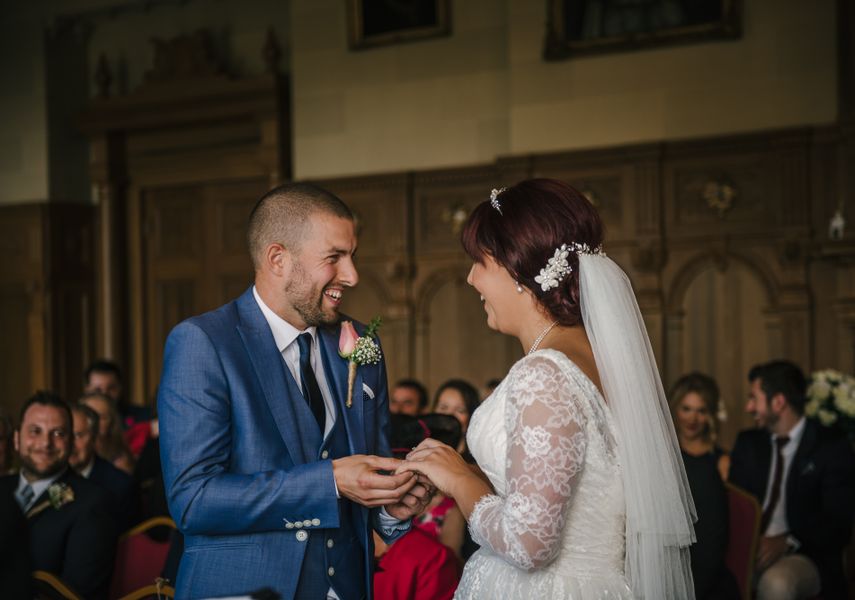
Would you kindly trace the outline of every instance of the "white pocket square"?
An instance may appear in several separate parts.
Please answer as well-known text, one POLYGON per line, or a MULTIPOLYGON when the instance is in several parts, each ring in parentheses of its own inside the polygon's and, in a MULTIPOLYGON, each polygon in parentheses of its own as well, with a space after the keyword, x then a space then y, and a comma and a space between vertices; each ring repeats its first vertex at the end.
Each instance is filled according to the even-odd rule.
POLYGON ((367 384, 363 383, 363 391, 370 399, 374 399, 375 395, 373 391, 367 384))

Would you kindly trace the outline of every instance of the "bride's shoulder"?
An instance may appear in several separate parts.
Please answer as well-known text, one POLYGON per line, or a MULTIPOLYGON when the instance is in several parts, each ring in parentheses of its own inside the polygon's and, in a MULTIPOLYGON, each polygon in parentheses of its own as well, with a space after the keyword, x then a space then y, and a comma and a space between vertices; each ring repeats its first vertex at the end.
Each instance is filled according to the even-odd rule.
POLYGON ((509 373, 509 379, 516 380, 529 380, 533 378, 543 381, 552 380, 577 389, 592 393, 596 392, 597 388, 581 368, 563 352, 552 349, 541 349, 523 357, 514 364, 509 373))
POLYGON ((543 380, 553 379, 558 380, 568 379, 572 370, 577 368, 566 355, 558 351, 550 349, 543 349, 524 356, 515 363, 509 373, 509 380, 529 379, 533 377, 543 380))

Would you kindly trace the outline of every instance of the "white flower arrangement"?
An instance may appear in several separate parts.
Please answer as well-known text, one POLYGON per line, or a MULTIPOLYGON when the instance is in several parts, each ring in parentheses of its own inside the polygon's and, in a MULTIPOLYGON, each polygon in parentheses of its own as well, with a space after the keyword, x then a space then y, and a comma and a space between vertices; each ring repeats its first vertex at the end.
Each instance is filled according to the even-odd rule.
POLYGON ((811 377, 807 392, 807 402, 805 406, 805 414, 809 417, 816 419, 826 427, 837 427, 845 431, 851 439, 855 439, 855 378, 835 370, 828 369, 814 372, 811 377))

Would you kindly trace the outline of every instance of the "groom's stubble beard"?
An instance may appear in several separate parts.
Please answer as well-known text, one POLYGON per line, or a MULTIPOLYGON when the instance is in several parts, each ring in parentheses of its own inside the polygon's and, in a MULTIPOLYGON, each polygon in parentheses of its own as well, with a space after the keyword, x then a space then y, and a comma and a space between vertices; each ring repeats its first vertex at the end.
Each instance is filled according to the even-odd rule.
POLYGON ((329 310, 325 312, 323 305, 323 294, 324 288, 320 288, 312 284, 311 280, 307 277, 305 271, 299 262, 295 262, 291 277, 285 287, 285 293, 292 307, 301 318, 307 327, 335 324, 338 320, 338 311, 334 309, 329 310))

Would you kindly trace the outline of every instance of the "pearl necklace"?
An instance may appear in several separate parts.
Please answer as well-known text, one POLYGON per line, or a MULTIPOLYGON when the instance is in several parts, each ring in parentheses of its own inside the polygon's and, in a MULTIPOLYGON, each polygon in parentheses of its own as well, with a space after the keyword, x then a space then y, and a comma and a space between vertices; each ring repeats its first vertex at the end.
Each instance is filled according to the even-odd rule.
POLYGON ((536 351, 542 341, 545 337, 558 322, 559 321, 555 320, 546 327, 538 336, 530 348, 528 352, 529 355, 536 351))

